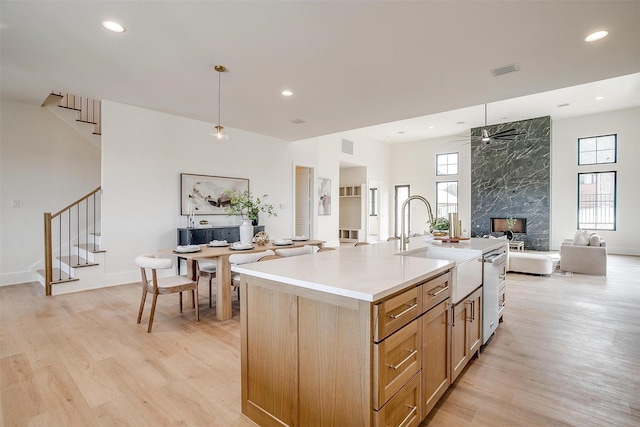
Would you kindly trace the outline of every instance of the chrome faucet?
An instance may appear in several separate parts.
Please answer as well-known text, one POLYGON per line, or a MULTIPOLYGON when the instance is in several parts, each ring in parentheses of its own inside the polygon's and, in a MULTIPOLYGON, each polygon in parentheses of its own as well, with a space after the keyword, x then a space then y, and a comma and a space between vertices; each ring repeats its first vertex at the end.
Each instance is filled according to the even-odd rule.
POLYGON ((423 197, 418 195, 414 195, 409 197, 402 205, 401 210, 401 248, 404 253, 408 242, 408 233, 405 234, 405 209, 411 200, 420 200, 424 202, 427 208, 427 212, 429 217, 429 223, 432 224, 434 220, 432 212, 431 206, 427 200, 423 197))

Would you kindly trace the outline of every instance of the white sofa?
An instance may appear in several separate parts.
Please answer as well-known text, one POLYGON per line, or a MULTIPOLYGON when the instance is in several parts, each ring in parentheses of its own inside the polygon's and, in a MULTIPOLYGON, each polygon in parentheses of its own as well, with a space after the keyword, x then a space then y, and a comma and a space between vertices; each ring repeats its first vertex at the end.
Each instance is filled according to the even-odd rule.
POLYGON ((560 270, 577 273, 593 275, 606 275, 607 267, 607 254, 606 243, 595 233, 591 233, 587 241, 589 244, 580 243, 577 239, 569 240, 565 240, 560 249, 560 270))

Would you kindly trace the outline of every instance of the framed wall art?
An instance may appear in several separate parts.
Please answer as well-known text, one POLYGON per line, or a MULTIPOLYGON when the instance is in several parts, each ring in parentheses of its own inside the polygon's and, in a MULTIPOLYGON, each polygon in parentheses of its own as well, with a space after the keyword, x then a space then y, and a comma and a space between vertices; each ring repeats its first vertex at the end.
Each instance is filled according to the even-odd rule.
POLYGON ((331 215, 331 179, 318 178, 318 195, 319 199, 318 204, 318 215, 331 215))
POLYGON ((224 207, 229 204, 230 199, 223 194, 228 190, 237 191, 249 191, 249 179, 201 175, 181 173, 181 215, 211 215, 226 214, 224 207))

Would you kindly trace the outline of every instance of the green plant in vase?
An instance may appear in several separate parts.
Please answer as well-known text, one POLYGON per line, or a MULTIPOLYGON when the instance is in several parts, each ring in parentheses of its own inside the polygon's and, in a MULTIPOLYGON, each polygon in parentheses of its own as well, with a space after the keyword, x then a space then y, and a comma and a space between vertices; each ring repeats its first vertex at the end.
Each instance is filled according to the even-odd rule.
POLYGON ((507 236, 509 240, 513 240, 514 236, 512 229, 515 225, 517 221, 518 220, 511 215, 507 215, 509 216, 506 219, 508 231, 504 233, 507 235, 507 236))
POLYGON ((438 237, 447 236, 450 224, 447 218, 441 217, 440 218, 436 218, 433 222, 431 227, 433 235, 438 237))
POLYGON ((225 212, 229 215, 240 215, 243 220, 251 220, 254 225, 257 225, 260 212, 271 216, 278 216, 274 209, 273 205, 266 203, 265 200, 268 196, 267 194, 260 196, 254 196, 249 190, 243 191, 226 190, 224 194, 230 197, 229 204, 225 206, 225 212))

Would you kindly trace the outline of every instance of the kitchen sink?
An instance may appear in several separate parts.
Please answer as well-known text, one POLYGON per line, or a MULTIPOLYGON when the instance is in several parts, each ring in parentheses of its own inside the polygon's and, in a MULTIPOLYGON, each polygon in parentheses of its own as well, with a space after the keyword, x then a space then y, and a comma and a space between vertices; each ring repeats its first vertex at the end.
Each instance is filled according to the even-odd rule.
POLYGON ((470 249, 444 248, 430 246, 397 254, 405 256, 455 261, 455 266, 452 272, 452 302, 457 303, 482 284, 483 265, 482 262, 482 251, 470 249))

